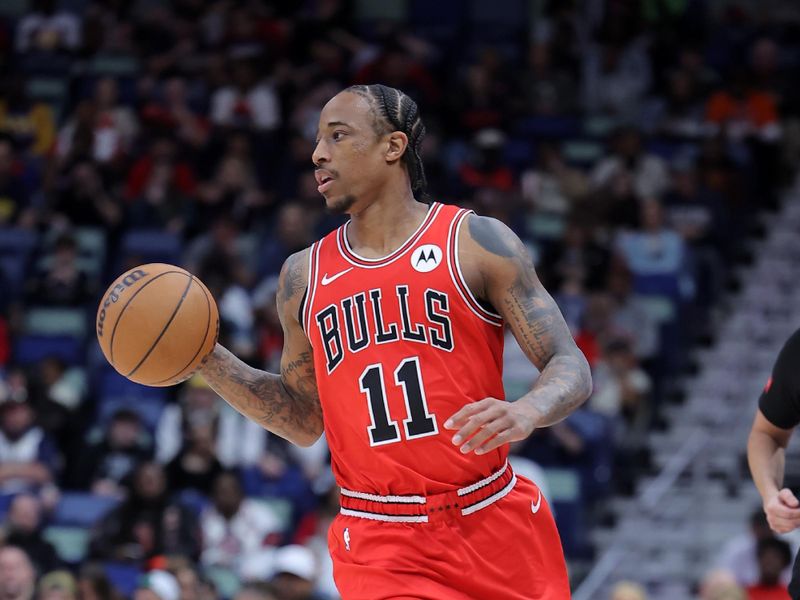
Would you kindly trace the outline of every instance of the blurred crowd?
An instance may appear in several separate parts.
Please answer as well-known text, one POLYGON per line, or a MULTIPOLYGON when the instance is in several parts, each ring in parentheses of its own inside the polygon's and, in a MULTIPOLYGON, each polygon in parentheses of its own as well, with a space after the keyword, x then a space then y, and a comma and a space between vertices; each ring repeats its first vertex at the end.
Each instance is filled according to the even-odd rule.
MULTIPOLYGON (((758 233, 758 213, 773 209, 800 156, 800 86, 792 74, 800 64, 800 14, 787 2, 562 0, 385 0, 375 3, 340 0, 6 0, 0 8, 0 540, 0 596, 6 600, 107 600, 130 596, 140 600, 297 600, 336 597, 326 550, 326 527, 339 508, 324 441, 309 449, 297 449, 232 412, 198 377, 173 389, 141 388, 115 375, 94 344, 93 315, 104 286, 127 267, 156 260, 181 264, 205 281, 220 305, 220 340, 251 365, 275 371, 283 341, 274 302, 279 269, 285 258, 343 222, 323 211, 310 161, 320 108, 348 84, 379 82, 402 89, 418 102, 429 132, 422 149, 432 197, 502 219, 522 237, 593 370, 595 390, 587 404, 570 418, 513 447, 515 466, 548 488, 569 560, 592 559, 589 527, 604 516, 602 503, 613 494, 630 494, 650 467, 647 433, 666 426, 664 405, 680 399, 674 381, 692 367, 688 349, 711 338, 715 304, 731 284, 731 268, 748 257, 742 240, 758 233)), ((537 374, 510 338, 505 358, 505 389, 512 400, 530 387, 537 374)), ((751 549, 768 570, 786 557, 772 542, 751 549)), ((616 598, 638 598, 636 586, 627 584, 616 598)))

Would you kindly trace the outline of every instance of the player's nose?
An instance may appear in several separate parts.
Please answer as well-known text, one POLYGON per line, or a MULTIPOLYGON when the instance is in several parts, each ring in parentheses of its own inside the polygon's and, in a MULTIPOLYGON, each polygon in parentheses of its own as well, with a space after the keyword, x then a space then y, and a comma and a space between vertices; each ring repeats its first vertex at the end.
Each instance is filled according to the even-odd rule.
POLYGON ((319 166, 329 161, 330 158, 326 142, 322 138, 316 145, 314 150, 312 154, 312 161, 314 165, 319 166))

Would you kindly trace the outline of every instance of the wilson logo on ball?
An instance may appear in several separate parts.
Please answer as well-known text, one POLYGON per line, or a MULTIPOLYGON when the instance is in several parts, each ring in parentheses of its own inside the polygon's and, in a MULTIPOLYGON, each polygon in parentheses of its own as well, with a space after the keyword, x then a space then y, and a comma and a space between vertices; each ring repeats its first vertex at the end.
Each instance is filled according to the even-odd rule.
POLYGON ((106 316, 106 308, 118 301, 121 294, 128 288, 148 274, 143 270, 137 269, 124 277, 109 293, 103 303, 103 307, 100 312, 97 323, 97 334, 99 338, 103 336, 104 323, 106 316))

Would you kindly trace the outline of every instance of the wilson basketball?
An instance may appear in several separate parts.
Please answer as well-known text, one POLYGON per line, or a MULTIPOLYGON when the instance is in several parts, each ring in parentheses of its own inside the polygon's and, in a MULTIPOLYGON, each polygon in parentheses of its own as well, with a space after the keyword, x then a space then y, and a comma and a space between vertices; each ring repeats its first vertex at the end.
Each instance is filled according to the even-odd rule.
POLYGON ((195 371, 214 348, 217 339, 219 320, 217 306, 211 294, 199 279, 183 269, 169 264, 152 263, 139 266, 123 274, 111 284, 102 299, 97 313, 96 330, 98 340, 105 357, 118 372, 133 381, 150 386, 169 386, 185 380, 195 371))

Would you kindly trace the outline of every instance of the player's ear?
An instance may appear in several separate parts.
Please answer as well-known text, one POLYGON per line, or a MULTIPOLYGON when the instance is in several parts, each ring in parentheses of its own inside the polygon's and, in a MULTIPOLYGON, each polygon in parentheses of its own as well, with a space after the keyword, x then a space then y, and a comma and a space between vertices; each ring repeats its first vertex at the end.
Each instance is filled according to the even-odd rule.
POLYGON ((400 131, 394 131, 388 135, 388 143, 386 155, 386 162, 393 163, 401 159, 408 145, 408 138, 406 134, 400 131))

